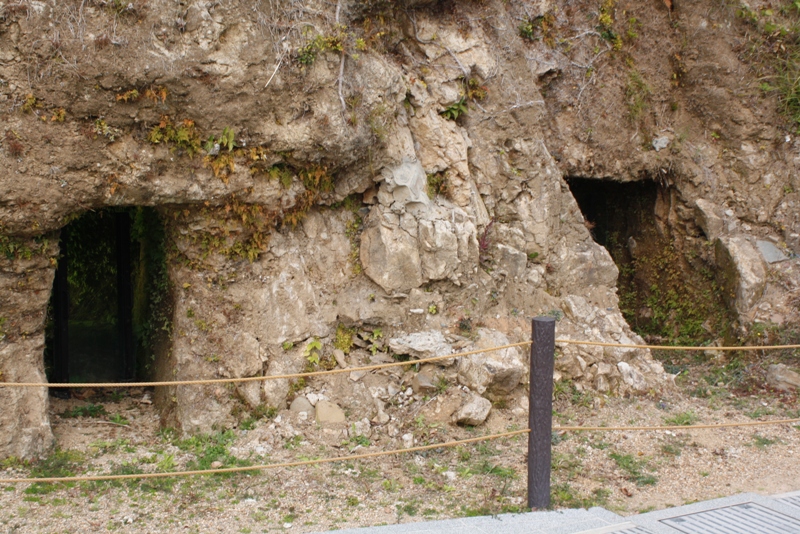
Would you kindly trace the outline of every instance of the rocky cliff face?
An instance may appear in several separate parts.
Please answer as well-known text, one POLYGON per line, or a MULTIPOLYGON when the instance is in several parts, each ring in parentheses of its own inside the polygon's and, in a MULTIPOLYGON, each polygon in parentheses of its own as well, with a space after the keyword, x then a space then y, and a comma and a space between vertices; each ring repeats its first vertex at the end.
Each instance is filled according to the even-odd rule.
MULTIPOLYGON (((775 288, 749 239, 757 237, 797 246, 798 201, 791 136, 785 142, 778 127, 755 128, 758 118, 733 116, 724 96, 708 104, 705 91, 728 91, 747 70, 731 51, 737 30, 720 26, 734 15, 715 9, 703 17, 654 6, 479 2, 379 3, 205 2, 6 2, 0 9, 0 102, 4 119, 0 179, 0 276, 0 370, 5 381, 44 380, 43 352, 47 302, 57 259, 57 231, 82 212, 112 206, 155 206, 165 223, 172 312, 170 334, 155 361, 156 377, 181 379, 253 376, 302 370, 317 339, 324 357, 346 347, 350 364, 398 354, 407 333, 439 334, 447 351, 528 338, 527 317, 547 313, 559 316, 558 337, 630 343, 640 341, 621 315, 616 290, 618 270, 607 251, 595 242, 563 176, 657 180, 670 199, 655 216, 681 247, 702 249, 708 264, 724 268, 733 306, 741 315, 792 313, 785 288, 775 288), (731 71, 712 79, 702 46, 684 68, 676 119, 660 103, 670 101, 670 54, 689 31, 727 51, 731 71), (636 44, 617 44, 595 31, 598 15, 648 10, 636 44), (644 122, 630 119, 627 55, 641 66, 644 122), (777 297, 769 310, 759 307, 765 287, 777 297), (703 244, 719 237, 716 258, 703 244), (682 139, 682 124, 698 128, 682 139)), ((194 433, 233 423, 239 406, 284 406, 297 385, 278 381, 235 387, 177 387, 160 393, 165 422, 194 433)), ((565 346, 559 349, 557 376, 605 392, 648 391, 662 386, 668 378, 646 351, 565 346)), ((50 444, 44 391, 0 389, 10 409, 4 410, 0 456, 37 454, 50 444)), ((444 374, 479 393, 506 392, 524 358, 512 350, 501 363, 470 359, 444 374), (498 365, 512 370, 493 380, 498 365)), ((371 419, 382 414, 380 387, 355 380, 341 386, 340 396, 371 419)), ((785 261, 788 284, 795 264, 785 261)))

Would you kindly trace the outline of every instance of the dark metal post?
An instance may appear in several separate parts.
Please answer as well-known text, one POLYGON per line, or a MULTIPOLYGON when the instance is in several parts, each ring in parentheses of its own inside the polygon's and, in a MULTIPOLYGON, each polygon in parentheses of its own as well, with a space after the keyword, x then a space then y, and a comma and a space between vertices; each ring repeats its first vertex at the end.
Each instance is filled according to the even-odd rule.
POLYGON ((532 343, 530 357, 529 412, 528 473, 528 506, 532 509, 543 509, 548 507, 550 503, 551 448, 552 430, 552 404, 555 340, 555 317, 541 316, 532 320, 532 343))
POLYGON ((132 313, 133 309, 131 250, 131 223, 129 213, 120 211, 116 215, 116 233, 118 313, 119 342, 121 361, 122 380, 134 380, 134 347, 132 313))

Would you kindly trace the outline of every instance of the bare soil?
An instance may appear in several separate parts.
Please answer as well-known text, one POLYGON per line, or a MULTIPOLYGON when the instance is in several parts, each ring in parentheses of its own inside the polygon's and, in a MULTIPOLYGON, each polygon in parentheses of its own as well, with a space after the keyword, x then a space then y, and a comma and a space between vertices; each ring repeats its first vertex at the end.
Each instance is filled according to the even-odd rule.
MULTIPOLYGON (((252 474, 97 483, 45 484, 3 484, 0 499, 2 532, 75 532, 82 531, 159 532, 180 530, 186 532, 315 532, 333 529, 525 510, 526 438, 520 436, 488 442, 366 460, 262 471, 252 474)), ((38 462, 4 461, 0 477, 149 472, 280 462, 404 448, 403 435, 412 433, 416 444, 436 443, 523 428, 528 424, 525 392, 495 406, 485 425, 475 428, 455 427, 445 416, 461 391, 452 386, 434 397, 396 403, 387 410, 393 421, 381 427, 356 422, 358 414, 348 414, 348 424, 323 426, 288 410, 257 420, 244 420, 239 428, 200 438, 179 439, 174 431, 159 430, 159 419, 146 391, 133 389, 127 397, 98 391, 85 399, 51 400, 50 414, 58 444, 58 451, 38 462), (91 405, 102 406, 107 413, 98 417, 66 417, 91 405)), ((554 508, 601 506, 625 515, 749 491, 770 495, 800 489, 800 423, 769 426, 702 430, 656 431, 554 432, 553 445, 553 504, 554 508)), ((703 398, 692 397, 703 374, 695 371, 696 376, 677 380, 679 387, 668 394, 634 398, 610 398, 582 392, 565 383, 556 384, 556 426, 697 424, 775 419, 800 415, 796 396, 783 396, 763 391, 756 395, 733 394, 722 384, 703 389, 703 398)))

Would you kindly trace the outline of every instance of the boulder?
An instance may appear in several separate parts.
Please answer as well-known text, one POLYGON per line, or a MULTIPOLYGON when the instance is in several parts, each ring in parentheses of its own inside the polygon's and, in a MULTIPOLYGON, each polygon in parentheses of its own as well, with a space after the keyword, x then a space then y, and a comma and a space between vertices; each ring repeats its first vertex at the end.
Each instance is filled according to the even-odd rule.
POLYGON ((742 236, 717 238, 715 252, 718 269, 717 274, 723 289, 723 294, 729 305, 741 314, 745 314, 753 307, 763 294, 766 284, 766 271, 762 257, 752 244, 742 236))
POLYGON ((624 383, 637 391, 647 391, 648 387, 648 384, 643 374, 626 362, 618 362, 617 367, 622 377, 624 383))
POLYGON ((498 268, 506 273, 508 277, 514 279, 523 277, 526 271, 528 258, 525 253, 513 247, 501 244, 496 246, 495 261, 498 268))
MULTIPOLYGON (((447 342, 441 331, 425 331, 408 334, 403 336, 388 339, 388 345, 392 352, 396 354, 404 354, 421 359, 450 354, 453 352, 452 346, 447 342)), ((453 360, 443 360, 439 363, 446 365, 453 363, 453 360)))
POLYGON ((800 390, 800 374, 792 370, 784 364, 773 364, 768 367, 767 374, 767 385, 781 391, 800 390))
POLYGON ((346 419, 344 411, 336 404, 329 401, 324 400, 318 402, 316 406, 316 418, 317 422, 322 424, 329 423, 343 423, 346 419))
POLYGON ((429 394, 437 391, 437 387, 432 376, 425 372, 421 372, 416 374, 412 380, 412 386, 414 393, 429 394))
POLYGON ((314 413, 315 408, 307 398, 302 396, 294 398, 289 408, 290 411, 297 413, 303 412, 308 413, 314 413))
MULTIPOLYGON (((513 347, 500 350, 480 353, 460 358, 458 366, 458 382, 481 394, 486 393, 502 396, 510 393, 521 381, 526 373, 526 369, 519 348, 513 347)), ((480 328, 477 332, 480 337, 474 345, 465 350, 491 349, 495 347, 509 344, 508 338, 502 332, 480 328)))
POLYGON ((492 406, 489 400, 478 395, 473 394, 458 410, 455 416, 457 423, 465 425, 476 426, 482 424, 487 418, 492 406))
POLYGON ((360 249, 360 258, 365 274, 387 292, 400 291, 405 291, 419 286, 423 284, 421 261, 419 253, 419 246, 416 237, 400 226, 399 217, 386 213, 382 216, 370 217, 362 234, 360 249))
POLYGON ((459 264, 458 251, 459 247, 457 233, 461 228, 454 225, 449 221, 440 219, 420 220, 418 230, 422 267, 424 277, 428 280, 439 280, 447 277, 456 270, 459 264))
POLYGON ((716 205, 704 199, 697 199, 695 203, 695 223, 698 225, 709 240, 713 240, 719 237, 722 233, 724 229, 724 221, 718 214, 718 209, 716 205))
POLYGON ((576 349, 570 348, 564 349, 560 357, 555 360, 555 368, 562 373, 562 376, 567 379, 576 379, 583 376, 587 366, 586 361, 576 353, 576 349))

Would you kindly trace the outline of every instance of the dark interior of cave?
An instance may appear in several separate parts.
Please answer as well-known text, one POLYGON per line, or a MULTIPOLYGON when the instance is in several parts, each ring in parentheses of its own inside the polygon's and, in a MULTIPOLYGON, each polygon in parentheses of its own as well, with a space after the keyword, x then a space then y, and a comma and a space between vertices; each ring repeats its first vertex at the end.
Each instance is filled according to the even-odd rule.
POLYGON ((49 305, 46 332, 45 367, 49 382, 59 383, 130 381, 144 376, 152 360, 159 318, 159 309, 163 307, 166 279, 165 256, 163 249, 163 227, 156 212, 147 208, 109 208, 85 213, 62 228, 60 239, 60 254, 49 305))
POLYGON ((643 226, 650 226, 654 224, 655 205, 658 193, 658 186, 654 181, 646 180, 634 182, 619 182, 610 180, 591 179, 576 177, 566 179, 571 191, 578 204, 590 230, 596 242, 610 250, 621 243, 627 243, 628 239, 643 234, 643 226))
POLYGON ((732 317, 723 302, 721 292, 714 278, 713 266, 704 264, 698 251, 691 249, 664 224, 659 227, 656 216, 656 208, 659 197, 667 199, 670 192, 654 180, 628 182, 572 177, 567 179, 570 189, 584 216, 586 223, 596 242, 608 250, 619 270, 618 289, 621 311, 632 328, 638 333, 651 341, 669 343, 695 343, 724 336, 729 329, 732 317))

